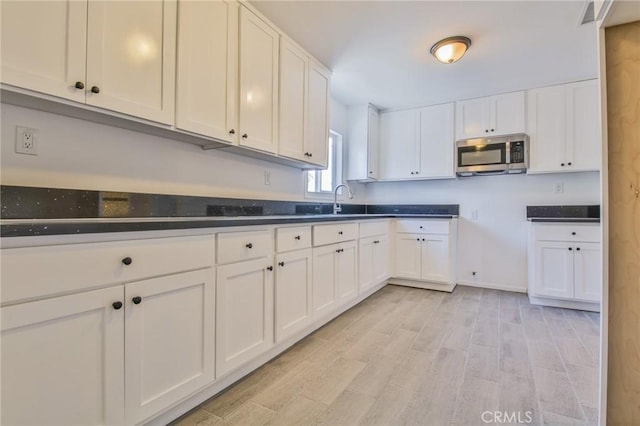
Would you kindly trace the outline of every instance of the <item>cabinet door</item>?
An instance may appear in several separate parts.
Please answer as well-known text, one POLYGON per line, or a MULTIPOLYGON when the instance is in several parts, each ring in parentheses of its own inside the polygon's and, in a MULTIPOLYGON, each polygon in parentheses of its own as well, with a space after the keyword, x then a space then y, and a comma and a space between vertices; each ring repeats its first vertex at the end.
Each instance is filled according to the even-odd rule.
POLYGON ((255 260, 217 267, 216 318, 216 377, 220 377, 266 351, 273 346, 273 328, 274 322, 273 305, 273 270, 272 259, 263 258, 255 260))
POLYGON ((421 265, 422 261, 421 254, 421 235, 415 234, 396 234, 396 276, 400 278, 417 279, 421 279, 421 265))
POLYGON ((308 91, 306 121, 305 149, 309 154, 307 161, 327 168, 328 160, 329 117, 330 94, 330 72, 311 58, 309 66, 308 91))
POLYGON ((367 143, 367 178, 372 179, 378 179, 379 175, 379 114, 373 107, 369 106, 368 109, 368 119, 367 128, 368 132, 367 143))
POLYGON ((240 78, 239 82, 240 92, 239 109, 240 145, 272 153, 277 152, 278 94, 278 76, 279 34, 272 28, 246 8, 240 7, 240 78))
POLYGON ((2 389, 2 424, 13 425, 124 425, 124 340, 123 336, 124 318, 124 308, 114 309, 112 304, 123 300, 123 290, 121 286, 0 308, 2 329, 1 385, 2 389))
POLYGON ((136 282, 125 285, 125 307, 127 314, 125 325, 125 341, 126 413, 127 424, 135 424, 183 398, 214 380, 214 319, 215 300, 214 273, 212 268, 199 270, 136 282))
POLYGON ((576 243, 574 258, 574 297, 579 300, 594 302, 601 302, 602 277, 602 271, 601 267, 602 263, 600 243, 576 243))
POLYGON ((376 241, 376 237, 370 237, 359 240, 358 261, 359 289, 361 293, 371 287, 375 284, 375 274, 374 270, 375 266, 374 241, 376 241))
POLYGON ((358 292, 357 263, 357 246, 356 241, 348 241, 350 242, 341 243, 339 247, 339 251, 336 255, 336 287, 338 302, 340 304, 347 303, 356 297, 358 292))
POLYGON ((387 235, 376 236, 373 242, 373 286, 387 280, 390 276, 389 240, 387 235))
POLYGON ((420 164, 419 177, 439 178, 448 177, 455 177, 454 168, 454 103, 433 106, 420 109, 420 164))
POLYGON ((176 0, 163 0, 161 1, 90 1, 88 7, 87 66, 87 104, 105 108, 142 118, 166 124, 173 124, 174 120, 175 92, 176 0), (94 86, 100 93, 92 92, 94 86))
POLYGON ((449 239, 448 235, 432 235, 428 234, 421 236, 422 251, 421 252, 422 260, 421 279, 427 281, 449 283, 451 279, 450 276, 450 270, 449 239))
POLYGON ((310 158, 305 153, 305 113, 307 109, 307 82, 309 63, 309 59, 305 52, 284 37, 280 37, 280 76, 279 87, 280 91, 279 100, 280 104, 279 115, 279 134, 278 153, 283 156, 295 159, 304 160, 310 158))
POLYGON ((336 252, 338 244, 319 247, 313 249, 313 293, 312 295, 314 314, 320 316, 327 314, 333 310, 336 304, 336 291, 335 287, 336 267, 336 252))
POLYGON ((495 96, 491 97, 491 119, 489 133, 492 136, 505 135, 517 133, 524 133, 525 129, 525 96, 524 91, 519 91, 495 96))
POLYGON ((176 128, 188 131, 236 144, 238 135, 237 121, 238 30, 238 3, 234 1, 198 1, 180 0, 178 4, 179 11, 178 32, 176 104, 176 128))
POLYGON ((490 101, 489 98, 481 98, 456 102, 456 140, 466 139, 476 137, 483 137, 489 134, 491 115, 490 101))
POLYGON ((572 164, 568 167, 568 171, 599 170, 601 166, 601 158, 602 142, 600 125, 598 85, 597 80, 591 80, 567 85, 567 127, 568 131, 567 138, 567 161, 572 164))
POLYGON ((574 298, 574 264, 573 247, 568 243, 564 242, 542 241, 535 241, 534 246, 535 265, 534 268, 534 295, 541 296, 564 298, 574 298))
POLYGON ((565 85, 531 90, 527 92, 527 132, 530 137, 530 162, 529 173, 544 172, 564 171, 566 163, 567 129, 566 92, 565 85))
POLYGON ((275 305, 275 334, 276 342, 280 342, 309 325, 312 317, 312 249, 305 249, 279 254, 276 258, 275 305))
POLYGON ((1 78, 3 83, 81 102, 85 102, 85 90, 76 88, 75 83, 79 82, 86 86, 85 77, 86 71, 87 1, 61 0, 59 1, 3 1, 1 17, 2 59, 2 69, 1 78))
POLYGON ((416 109, 390 112, 380 114, 380 138, 381 142, 380 159, 380 179, 409 179, 414 178, 419 166, 419 128, 418 113, 416 109))

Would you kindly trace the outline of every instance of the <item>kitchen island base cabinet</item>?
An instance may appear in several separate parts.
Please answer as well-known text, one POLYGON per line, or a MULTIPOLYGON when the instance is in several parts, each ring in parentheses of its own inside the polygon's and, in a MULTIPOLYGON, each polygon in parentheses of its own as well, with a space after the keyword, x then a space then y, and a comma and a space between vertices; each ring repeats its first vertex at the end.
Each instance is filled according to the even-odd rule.
POLYGON ((2 412, 1 423, 7 425, 34 425, 38 424, 63 425, 124 425, 124 309, 115 310, 111 304, 123 301, 123 288, 119 286, 111 288, 21 304, 1 308, 2 334, 1 384, 2 388, 2 412))
POLYGON ((271 258, 262 258, 254 260, 221 266, 217 268, 216 320, 216 376, 220 377, 267 351, 274 345, 274 270, 271 258))
POLYGON ((126 414, 127 424, 136 424, 212 382, 215 378, 214 369, 215 279, 213 267, 149 280, 125 285, 124 309, 126 313, 125 330, 125 374, 126 414))

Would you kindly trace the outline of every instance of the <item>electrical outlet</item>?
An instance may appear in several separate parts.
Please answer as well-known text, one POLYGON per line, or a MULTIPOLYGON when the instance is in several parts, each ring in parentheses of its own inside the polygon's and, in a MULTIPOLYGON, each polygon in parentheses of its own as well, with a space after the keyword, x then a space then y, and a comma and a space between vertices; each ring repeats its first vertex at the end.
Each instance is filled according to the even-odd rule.
POLYGON ((16 145, 15 149, 16 153, 32 155, 37 155, 37 130, 35 129, 23 127, 16 127, 16 145))
POLYGON ((270 171, 266 170, 264 172, 264 184, 268 186, 271 185, 270 175, 270 171))
POLYGON ((563 183, 556 183, 554 186, 554 193, 559 194, 564 192, 564 187, 563 183))

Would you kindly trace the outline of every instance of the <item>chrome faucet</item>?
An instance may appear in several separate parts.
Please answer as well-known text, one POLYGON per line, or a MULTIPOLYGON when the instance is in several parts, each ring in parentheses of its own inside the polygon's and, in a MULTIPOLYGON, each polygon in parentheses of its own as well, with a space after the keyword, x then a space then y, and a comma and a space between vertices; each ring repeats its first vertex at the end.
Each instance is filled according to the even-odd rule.
POLYGON ((335 187, 334 192, 333 214, 337 214, 342 211, 342 208, 340 204, 338 204, 337 199, 337 193, 339 189, 343 187, 348 189, 348 195, 349 199, 353 199, 353 194, 350 188, 347 184, 340 184, 335 187))

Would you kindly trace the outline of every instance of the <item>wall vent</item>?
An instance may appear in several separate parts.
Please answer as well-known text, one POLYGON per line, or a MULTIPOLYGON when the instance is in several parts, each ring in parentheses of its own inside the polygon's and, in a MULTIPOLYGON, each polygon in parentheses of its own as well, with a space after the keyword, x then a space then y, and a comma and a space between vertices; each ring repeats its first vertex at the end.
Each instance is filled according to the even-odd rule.
POLYGON ((584 8, 580 23, 580 25, 582 25, 590 23, 595 21, 594 8, 594 3, 593 1, 589 1, 584 8))

